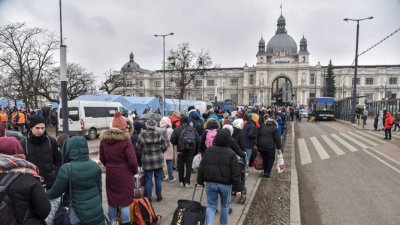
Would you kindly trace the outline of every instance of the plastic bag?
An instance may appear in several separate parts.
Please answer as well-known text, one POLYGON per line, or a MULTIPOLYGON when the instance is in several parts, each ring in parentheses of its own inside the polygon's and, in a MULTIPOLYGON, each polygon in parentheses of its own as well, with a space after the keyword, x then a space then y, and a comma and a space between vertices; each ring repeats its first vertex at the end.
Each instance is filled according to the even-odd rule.
POLYGON ((278 173, 282 173, 285 169, 285 165, 283 155, 280 151, 277 156, 277 161, 276 165, 278 173))
POLYGON ((258 153, 255 158, 253 162, 253 165, 252 166, 257 170, 263 170, 264 168, 263 163, 263 159, 261 155, 261 154, 258 153))
POLYGON ((192 164, 192 169, 195 169, 199 168, 202 158, 201 154, 199 153, 195 156, 194 156, 192 164))

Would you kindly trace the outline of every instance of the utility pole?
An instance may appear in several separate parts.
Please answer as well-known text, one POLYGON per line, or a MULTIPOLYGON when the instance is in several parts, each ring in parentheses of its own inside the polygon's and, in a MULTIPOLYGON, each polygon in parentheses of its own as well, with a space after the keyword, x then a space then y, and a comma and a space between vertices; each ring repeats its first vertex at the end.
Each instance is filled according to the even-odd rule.
POLYGON ((63 132, 64 134, 68 134, 69 128, 68 113, 69 113, 68 109, 67 86, 67 70, 66 66, 67 62, 66 53, 66 48, 67 46, 63 44, 62 25, 62 9, 61 0, 59 0, 60 18, 60 64, 61 96, 61 101, 63 125, 63 132))
POLYGON ((371 17, 369 17, 361 19, 352 19, 346 18, 343 20, 347 22, 350 21, 356 21, 357 23, 356 42, 355 62, 354 76, 353 89, 352 98, 351 123, 355 123, 355 119, 356 113, 355 114, 356 102, 356 94, 357 76, 358 58, 358 49, 359 31, 359 22, 363 20, 367 20, 373 19, 372 15, 371 17))

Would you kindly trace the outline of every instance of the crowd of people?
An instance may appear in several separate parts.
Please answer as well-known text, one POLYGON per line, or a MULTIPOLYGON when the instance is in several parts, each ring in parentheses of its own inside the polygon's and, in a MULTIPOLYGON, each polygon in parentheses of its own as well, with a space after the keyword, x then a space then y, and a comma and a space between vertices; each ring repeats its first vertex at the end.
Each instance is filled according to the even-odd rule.
POLYGON ((389 111, 385 109, 379 111, 375 117, 374 122, 374 126, 375 130, 382 131, 386 132, 385 133, 385 138, 383 139, 391 140, 391 136, 392 128, 394 132, 398 127, 398 131, 400 131, 400 112, 396 112, 394 115, 389 111))
MULTIPOLYGON (((192 164, 194 156, 198 155, 202 158, 197 175, 197 183, 205 187, 207 199, 207 208, 206 212, 207 224, 213 224, 218 198, 221 198, 221 207, 220 224, 228 224, 228 216, 232 193, 238 196, 242 195, 243 187, 238 157, 246 158, 247 167, 251 166, 256 154, 261 154, 264 160, 264 177, 269 178, 275 157, 275 152, 282 149, 281 136, 284 132, 286 119, 285 108, 246 109, 242 108, 232 112, 220 110, 212 110, 202 115, 191 106, 188 113, 184 115, 177 111, 169 117, 165 116, 159 121, 150 120, 142 121, 128 119, 116 112, 110 128, 100 135, 99 158, 104 167, 108 208, 108 218, 115 221, 119 215, 121 224, 130 224, 131 218, 129 207, 135 197, 134 193, 135 183, 134 175, 141 172, 145 174, 144 197, 161 202, 163 198, 163 180, 172 184, 177 180, 180 188, 191 188, 192 164), (178 169, 178 177, 174 178, 173 169, 178 169), (153 186, 156 197, 153 199, 153 186)), ((26 137, 19 141, 12 137, 3 137, 6 123, 0 122, 0 175, 0 179, 10 174, 21 174, 8 188, 13 191, 10 195, 15 209, 15 219, 20 224, 53 224, 56 212, 60 206, 71 206, 80 220, 80 224, 106 224, 102 204, 102 168, 96 163, 90 160, 88 144, 85 138, 81 136, 69 137, 63 134, 55 138, 46 133, 46 120, 41 116, 31 114, 27 128, 26 137)))

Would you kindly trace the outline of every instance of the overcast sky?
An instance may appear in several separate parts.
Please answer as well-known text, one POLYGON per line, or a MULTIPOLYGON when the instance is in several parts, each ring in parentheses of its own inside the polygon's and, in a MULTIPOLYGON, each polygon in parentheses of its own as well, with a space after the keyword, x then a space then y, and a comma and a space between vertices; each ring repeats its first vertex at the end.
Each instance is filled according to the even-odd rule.
MULTIPOLYGON (((359 53, 367 49, 400 27, 400 0, 285 0, 279 1, 257 0, 106 0, 63 0, 63 34, 68 48, 67 57, 69 62, 79 63, 101 79, 106 71, 110 69, 119 70, 129 59, 130 51, 134 53, 136 62, 144 69, 155 70, 162 68, 162 38, 155 38, 153 34, 176 33, 166 38, 166 51, 177 48, 179 43, 189 42, 193 51, 198 52, 202 49, 209 50, 213 63, 225 67, 243 67, 247 62, 249 66, 255 65, 258 42, 262 34, 267 44, 275 33, 277 20, 281 12, 279 4, 283 4, 283 15, 286 20, 286 29, 298 44, 303 34, 308 41, 308 50, 310 54, 310 64, 315 65, 319 62, 326 66, 331 58, 334 65, 351 65, 355 56, 356 22, 343 22, 343 18, 361 18, 373 16, 374 19, 360 22, 359 53)), ((0 0, 0 26, 10 23, 26 22, 28 26, 44 28, 59 35, 59 0, 0 0)), ((359 58, 359 65, 400 64, 400 31, 374 49, 359 58)), ((59 61, 59 53, 55 53, 55 60, 59 61)))

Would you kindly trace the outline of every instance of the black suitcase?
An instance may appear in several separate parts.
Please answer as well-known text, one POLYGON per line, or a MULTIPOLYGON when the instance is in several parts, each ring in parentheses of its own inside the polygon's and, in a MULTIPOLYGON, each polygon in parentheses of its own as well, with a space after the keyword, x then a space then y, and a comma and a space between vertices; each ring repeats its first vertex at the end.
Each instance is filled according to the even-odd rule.
POLYGON ((175 211, 173 217, 171 224, 172 225, 203 225, 205 224, 206 212, 206 207, 201 205, 201 202, 204 190, 203 186, 200 198, 200 202, 194 201, 194 198, 197 187, 196 183, 194 190, 192 198, 192 200, 186 200, 182 199, 178 200, 178 206, 175 211))

